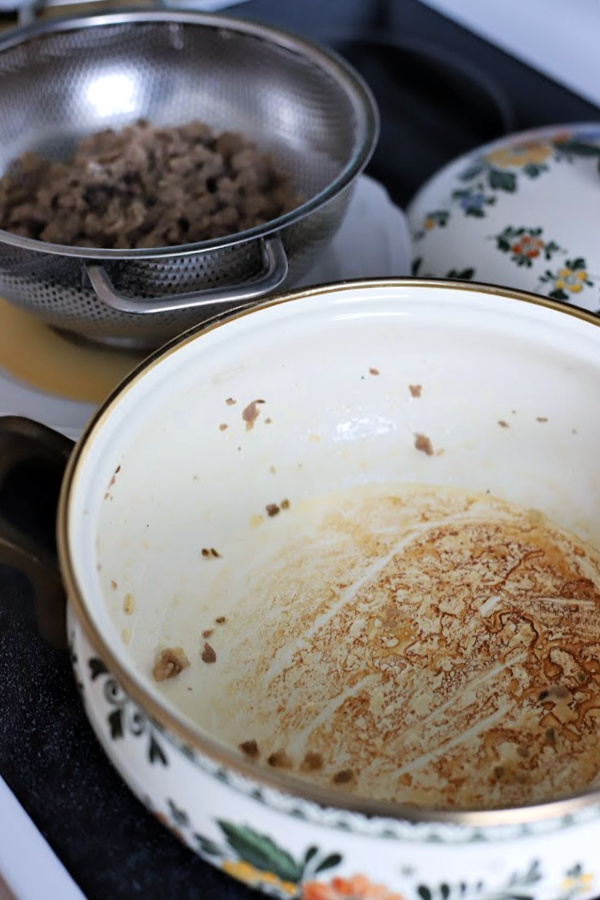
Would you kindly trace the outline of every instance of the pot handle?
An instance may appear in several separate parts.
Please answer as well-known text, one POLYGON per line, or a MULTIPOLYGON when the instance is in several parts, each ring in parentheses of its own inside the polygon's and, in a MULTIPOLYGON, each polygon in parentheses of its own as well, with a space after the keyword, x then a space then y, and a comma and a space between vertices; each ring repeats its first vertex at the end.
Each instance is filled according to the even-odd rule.
POLYGON ((127 297, 116 290, 106 270, 102 265, 87 263, 85 268, 95 293, 104 304, 121 312, 143 315, 234 302, 247 302, 259 299, 279 287, 287 276, 289 266, 285 249, 279 235, 275 234, 261 240, 261 249, 264 269, 259 275, 244 284, 206 289, 187 293, 166 295, 146 298, 140 297, 127 297))
POLYGON ((66 628, 66 600, 60 573, 55 540, 57 503, 65 467, 74 442, 49 428, 34 421, 16 416, 2 416, 0 420, 0 563, 16 568, 29 578, 34 592, 35 616, 38 633, 55 648, 63 649, 67 647, 66 628))

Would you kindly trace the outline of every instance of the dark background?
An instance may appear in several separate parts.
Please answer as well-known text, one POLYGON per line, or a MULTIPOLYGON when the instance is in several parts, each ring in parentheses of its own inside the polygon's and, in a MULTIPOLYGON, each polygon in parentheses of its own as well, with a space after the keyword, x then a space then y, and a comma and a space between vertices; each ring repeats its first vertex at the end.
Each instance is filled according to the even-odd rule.
MULTIPOLYGON (((48 647, 35 631, 32 592, 26 577, 3 565, 0 574, 0 772, 90 900, 150 900, 206 898, 210 900, 242 900, 257 896, 195 857, 149 815, 125 787, 96 743, 82 711, 66 654, 48 647)), ((382 120, 381 140, 368 171, 385 185, 396 203, 403 207, 428 176, 457 155, 505 133, 537 125, 597 119, 600 110, 414 0, 253 0, 226 12, 281 26, 332 46, 354 63, 368 81, 379 103, 382 120)), ((0 497, 0 510, 40 528, 37 501, 29 505, 18 485, 0 497)), ((51 506, 53 489, 46 492, 51 506)))

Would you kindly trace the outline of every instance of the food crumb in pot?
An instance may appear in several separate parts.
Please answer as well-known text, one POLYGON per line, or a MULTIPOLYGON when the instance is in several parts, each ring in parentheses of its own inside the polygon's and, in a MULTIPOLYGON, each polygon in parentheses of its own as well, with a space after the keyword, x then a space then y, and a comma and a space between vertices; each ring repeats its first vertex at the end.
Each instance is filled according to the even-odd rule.
POLYGON ((498 420, 498 425, 504 428, 508 428, 509 427, 509 423, 504 420, 498 420))
POLYGON ((158 127, 143 119, 118 131, 104 129, 79 140, 69 161, 48 160, 33 152, 26 152, 13 161, 0 181, 0 227, 22 236, 63 245, 117 249, 152 248, 179 245, 220 238, 249 229, 287 213, 301 202, 287 177, 274 166, 273 160, 242 135, 234 132, 214 133, 207 124, 197 121, 175 127, 158 127))
POLYGON ((111 580, 110 585, 111 583, 111 588, 113 591, 117 590, 118 586, 118 584, 115 580, 111 580))
POLYGON ((376 376, 380 374, 380 372, 377 368, 371 367, 369 369, 369 373, 374 376, 376 376))
POLYGON ((270 467, 269 465, 269 470, 270 474, 276 474, 277 470, 275 466, 271 465, 270 467))
POLYGON ((422 394, 422 385, 418 384, 409 384, 409 389, 410 393, 413 398, 420 398, 422 394))
POLYGON ((227 429, 228 427, 229 426, 225 423, 221 423, 219 426, 219 430, 223 431, 227 429))
POLYGON ((214 629, 207 629, 202 632, 202 637, 206 639, 211 637, 214 633, 214 629))
POLYGON ((203 649, 201 656, 202 661, 208 664, 216 663, 217 658, 216 652, 213 647, 206 641, 205 641, 203 649))
POLYGON ((214 548, 202 548, 201 552, 201 556, 206 559, 215 558, 222 558, 221 554, 214 548))
POLYGON ((126 615, 132 615, 135 610, 135 600, 132 594, 128 592, 125 595, 123 601, 123 610, 126 615))
POLYGON ((429 456, 433 455, 434 451, 430 438, 425 435, 420 433, 415 433, 415 448, 429 456))
POLYGON ((256 399, 246 406, 242 412, 242 417, 246 424, 246 430, 248 431, 252 429, 256 420, 261 412, 258 408, 259 403, 264 405, 265 401, 261 399, 256 399))
POLYGON ((218 624, 225 624, 227 620, 226 616, 223 615, 215 618, 215 622, 218 624))
POLYGON ((535 418, 537 422, 544 423, 548 421, 548 418, 546 417, 539 416, 535 418))
POLYGON ((345 769, 336 773, 332 778, 332 782, 335 784, 346 784, 353 780, 354 776, 354 773, 352 769, 345 769))
POLYGON ((230 405, 235 405, 237 401, 233 398, 229 397, 225 401, 227 405, 232 406, 230 405))
POLYGON ((178 646, 164 649, 157 652, 153 665, 152 674, 155 680, 159 682, 173 678, 179 675, 190 663, 182 647, 178 646))
POLYGON ((281 501, 280 508, 285 510, 289 509, 291 504, 290 503, 289 499, 285 498, 281 501))
POLYGON ((312 751, 307 751, 302 762, 300 767, 301 771, 306 772, 317 771, 323 767, 323 758, 320 752, 312 751))
POLYGON ((270 766, 277 768, 290 768, 292 765, 292 761, 284 749, 279 749, 270 754, 267 761, 270 766))
POLYGON ((270 503, 265 507, 269 517, 273 517, 279 514, 280 510, 280 506, 274 503, 270 503))
POLYGON ((271 424, 273 420, 272 421, 271 417, 266 417, 264 421, 265 424, 271 424))
POLYGON ((246 740, 239 744, 239 749, 247 756, 251 758, 255 758, 259 756, 260 751, 256 740, 252 739, 250 740, 246 740))

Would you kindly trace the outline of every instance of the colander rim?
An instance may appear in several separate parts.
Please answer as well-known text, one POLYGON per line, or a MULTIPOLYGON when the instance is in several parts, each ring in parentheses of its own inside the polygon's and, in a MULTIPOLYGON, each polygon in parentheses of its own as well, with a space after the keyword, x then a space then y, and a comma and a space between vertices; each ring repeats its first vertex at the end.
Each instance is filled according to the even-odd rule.
POLYGON ((124 9, 113 13, 93 13, 75 16, 58 16, 52 19, 16 28, 0 37, 0 53, 31 41, 64 31, 74 31, 82 28, 153 22, 195 25, 233 31, 268 41, 307 58, 332 77, 344 91, 351 102, 358 121, 356 145, 350 158, 335 178, 322 189, 290 212, 255 227, 223 237, 199 242, 154 248, 130 249, 112 249, 72 246, 37 240, 0 229, 0 244, 6 244, 27 250, 68 257, 109 260, 140 259, 154 260, 203 254, 263 238, 300 221, 323 207, 342 193, 365 169, 373 153, 379 136, 380 120, 377 104, 370 88, 362 76, 338 53, 311 40, 286 30, 236 17, 189 11, 124 9))

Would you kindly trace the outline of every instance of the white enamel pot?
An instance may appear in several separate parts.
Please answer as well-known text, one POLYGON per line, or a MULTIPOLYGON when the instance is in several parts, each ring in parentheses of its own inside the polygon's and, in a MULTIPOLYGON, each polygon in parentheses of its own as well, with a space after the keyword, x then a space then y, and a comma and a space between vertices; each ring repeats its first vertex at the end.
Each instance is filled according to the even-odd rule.
POLYGON ((598 452, 600 444, 600 323, 591 315, 533 296, 466 283, 384 280, 331 285, 296 293, 185 334, 149 359, 104 404, 71 454, 63 484, 58 521, 59 558, 68 596, 68 630, 74 667, 90 722, 106 752, 135 794, 203 858, 235 877, 274 896, 321 900, 451 900, 588 898, 600 892, 600 792, 595 788, 543 802, 492 809, 440 811, 353 794, 343 778, 324 785, 302 775, 293 765, 278 769, 194 723, 192 697, 200 698, 227 657, 227 624, 211 597, 241 547, 269 543, 304 499, 375 482, 413 482, 491 494, 546 514, 585 541, 600 547, 598 452), (159 642, 181 646, 191 664, 180 674, 185 690, 152 678, 152 654, 159 642))

